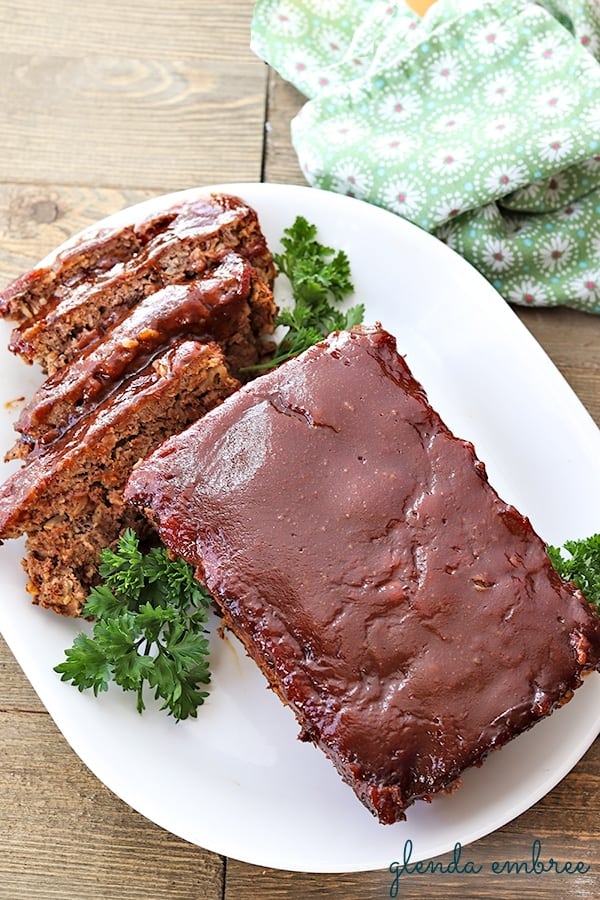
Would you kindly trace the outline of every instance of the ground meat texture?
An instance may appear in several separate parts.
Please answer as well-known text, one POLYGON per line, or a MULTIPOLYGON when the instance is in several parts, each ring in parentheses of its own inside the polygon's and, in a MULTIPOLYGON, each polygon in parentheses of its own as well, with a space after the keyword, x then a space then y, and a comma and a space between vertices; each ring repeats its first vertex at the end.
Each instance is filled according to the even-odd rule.
POLYGON ((134 465, 158 445, 166 434, 176 433, 219 403, 240 385, 230 376, 219 345, 185 341, 163 351, 141 371, 123 383, 118 391, 54 443, 31 454, 24 466, 10 477, 0 488, 0 539, 15 538, 27 532, 27 557, 23 563, 29 577, 29 589, 37 603, 68 615, 78 615, 90 586, 96 581, 99 550, 114 543, 124 528, 137 525, 148 530, 141 516, 123 502, 122 489, 134 465))
MULTIPOLYGON (((115 230, 92 231, 60 254, 52 265, 26 274, 7 287, 0 295, 0 314, 19 322, 13 333, 10 349, 30 362, 35 361, 51 374, 70 361, 85 347, 100 340, 107 328, 146 296, 167 285, 192 279, 219 262, 227 252, 234 250, 248 259, 267 286, 272 287, 274 266, 255 212, 239 198, 221 194, 212 194, 179 203, 136 225, 125 226, 115 230)), ((251 326, 255 336, 273 331, 274 307, 259 296, 251 309, 251 326)))
POLYGON ((117 389, 123 379, 145 365, 149 356, 176 337, 218 341, 223 348, 230 372, 237 377, 243 370, 259 361, 260 351, 250 325, 252 299, 265 293, 269 302, 271 291, 258 277, 252 266, 238 254, 228 253, 222 262, 194 281, 171 285, 146 297, 120 321, 107 331, 102 340, 45 380, 32 399, 23 409, 15 425, 22 438, 7 456, 24 458, 37 443, 54 441, 77 421, 87 415, 117 389))
POLYGON ((78 614, 89 586, 95 582, 100 551, 130 525, 144 535, 152 531, 146 518, 123 502, 122 489, 132 466, 165 438, 196 419, 234 390, 269 353, 277 308, 273 297, 274 264, 256 214, 240 197, 219 193, 185 194, 160 210, 121 226, 89 229, 68 243, 52 262, 20 277, 0 294, 0 314, 17 322, 9 347, 29 362, 37 362, 48 376, 15 423, 19 438, 7 457, 25 459, 25 464, 0 490, 0 539, 27 533, 25 565, 34 601, 66 614, 78 614))
POLYGON ((181 434, 168 440, 133 472, 124 496, 148 514, 168 548, 192 563, 223 611, 225 624, 239 637, 281 699, 295 711, 303 737, 320 746, 362 802, 384 824, 403 819, 408 805, 456 785, 462 772, 546 716, 569 698, 586 671, 599 667, 600 620, 575 587, 560 580, 530 522, 495 493, 471 444, 454 436, 432 408, 389 334, 376 326, 337 334, 246 386, 181 434))

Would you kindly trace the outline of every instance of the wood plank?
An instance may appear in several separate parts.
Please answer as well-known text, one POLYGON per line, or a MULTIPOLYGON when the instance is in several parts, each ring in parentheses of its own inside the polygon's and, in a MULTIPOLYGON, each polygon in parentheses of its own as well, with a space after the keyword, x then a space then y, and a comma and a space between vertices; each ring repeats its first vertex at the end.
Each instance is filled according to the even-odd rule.
POLYGON ((122 189, 56 184, 30 184, 0 183, 0 282, 2 286, 39 262, 48 252, 81 229, 118 210, 149 198, 156 193, 153 189, 122 189))
MULTIPOLYGON (((600 317, 564 308, 558 309, 516 309, 517 315, 543 347, 577 394, 595 420, 600 426, 600 317)), ((506 364, 511 364, 508 355, 506 364)))
POLYGON ((251 5, 225 0, 204 19, 197 6, 183 0, 175 4, 107 2, 102 4, 102 16, 93 0, 77 4, 49 0, 42 17, 30 2, 25 10, 13 0, 2 5, 0 23, 0 105, 2 112, 0 147, 0 181, 39 183, 49 180, 65 184, 172 190, 204 183, 260 179, 266 67, 248 48, 251 5))
MULTIPOLYGON (((0 638, 0 713, 11 711, 26 713, 33 713, 46 714, 45 708, 19 666, 10 650, 1 636, 0 638)), ((3 736, 0 745, 0 750, 3 745, 3 736)), ((3 764, 0 760, 0 769, 3 764)))
POLYGON ((46 0, 41 7, 39 0, 3 0, 0 9, 0 31, 2 45, 17 53, 79 56, 84 57, 108 52, 112 55, 129 57, 133 55, 158 59, 196 59, 237 61, 253 57, 249 48, 249 30, 253 4, 251 0, 221 0, 218 4, 202 0, 193 4, 188 0, 169 0, 168 5, 154 0, 130 0, 124 5, 121 0, 103 0, 100 8, 96 0, 46 0))
POLYGON ((290 132, 290 122, 306 101, 305 97, 291 85, 283 80, 275 71, 269 68, 267 91, 267 126, 265 138, 264 180, 273 183, 306 184, 292 144, 290 132))
POLYGON ((221 900, 223 889, 223 862, 220 857, 196 848, 158 828, 120 801, 92 775, 74 755, 47 714, 1 711, 0 732, 2 736, 2 760, 0 774, 0 898, 76 898, 80 900, 148 900, 201 897, 205 900, 221 900))

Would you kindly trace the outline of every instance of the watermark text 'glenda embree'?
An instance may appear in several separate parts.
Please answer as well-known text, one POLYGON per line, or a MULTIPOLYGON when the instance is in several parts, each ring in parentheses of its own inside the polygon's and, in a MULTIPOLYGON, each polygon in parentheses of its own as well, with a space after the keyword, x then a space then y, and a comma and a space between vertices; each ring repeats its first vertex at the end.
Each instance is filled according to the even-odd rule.
POLYGON ((451 858, 448 862, 432 859, 411 863, 414 847, 413 843, 410 839, 404 842, 402 861, 391 862, 389 869, 393 877, 388 896, 394 898, 398 896, 400 878, 404 876, 423 875, 476 875, 485 870, 495 875, 531 875, 538 876, 551 873, 562 875, 587 874, 592 866, 582 861, 558 861, 554 857, 542 858, 542 845, 539 839, 533 840, 529 857, 519 860, 495 860, 486 865, 463 859, 463 848, 459 841, 455 844, 451 858))

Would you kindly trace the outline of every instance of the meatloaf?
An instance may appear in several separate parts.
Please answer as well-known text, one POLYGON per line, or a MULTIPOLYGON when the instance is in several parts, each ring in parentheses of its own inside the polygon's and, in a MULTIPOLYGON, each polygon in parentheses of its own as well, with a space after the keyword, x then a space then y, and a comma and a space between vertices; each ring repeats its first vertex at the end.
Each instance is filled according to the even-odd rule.
POLYGON ((124 497, 147 512, 168 548, 193 564, 223 611, 225 622, 243 643, 283 702, 294 710, 304 739, 318 744, 365 805, 383 824, 402 820, 409 804, 458 785, 461 773, 568 701, 586 671, 599 667, 600 621, 575 586, 561 581, 528 519, 497 495, 471 443, 455 437, 432 408, 389 334, 376 326, 337 334, 247 385, 179 435, 169 439, 132 472, 124 497))
POLYGON ((125 527, 133 526, 143 538, 151 531, 146 519, 123 502, 122 489, 135 462, 240 386, 238 378, 269 351, 276 311, 272 287, 275 267, 255 212, 238 197, 215 193, 185 197, 147 217, 115 228, 92 229, 73 241, 51 262, 18 279, 0 295, 0 313, 19 322, 9 346, 29 362, 37 361, 48 377, 22 411, 15 427, 20 437, 6 458, 23 458, 26 464, 0 488, 0 541, 27 533, 25 565, 34 602, 70 615, 78 614, 89 588, 96 582, 100 549, 115 542, 125 527))
MULTIPOLYGON (((58 255, 51 265, 34 270, 18 279, 0 293, 0 314, 17 321, 10 345, 11 350, 30 362, 35 361, 50 373, 69 362, 87 345, 101 339, 108 326, 147 295, 170 283, 190 280, 221 260, 226 251, 234 250, 249 260, 262 280, 271 287, 274 276, 273 263, 255 212, 238 197, 222 194, 208 194, 179 202, 138 223, 107 230, 90 231, 58 255)), ((255 335, 272 330, 273 318, 272 307, 258 303, 252 310, 251 323, 255 335)))
POLYGON ((145 297, 104 335, 104 339, 47 378, 27 405, 23 409, 14 427, 22 436, 9 457, 24 457, 37 442, 53 440, 77 419, 85 415, 115 389, 124 376, 139 368, 149 356, 174 337, 183 336, 204 340, 217 340, 223 348, 228 369, 236 377, 241 375, 241 370, 257 362, 260 355, 250 322, 252 308, 264 303, 272 306, 272 293, 248 262, 238 254, 230 252, 215 266, 193 281, 170 285, 145 297))
POLYGON ((125 527, 134 527, 142 534, 148 530, 141 517, 123 503, 122 490, 135 463, 157 446, 166 434, 173 434, 196 420, 240 385, 227 370, 220 347, 216 343, 203 344, 192 341, 182 341, 163 351, 138 372, 120 385, 119 390, 47 447, 39 446, 28 458, 26 464, 0 486, 0 538, 15 538, 27 532, 27 557, 24 563, 29 579, 29 590, 38 604, 69 615, 78 615, 91 585, 97 580, 97 567, 100 551, 114 542, 125 527))

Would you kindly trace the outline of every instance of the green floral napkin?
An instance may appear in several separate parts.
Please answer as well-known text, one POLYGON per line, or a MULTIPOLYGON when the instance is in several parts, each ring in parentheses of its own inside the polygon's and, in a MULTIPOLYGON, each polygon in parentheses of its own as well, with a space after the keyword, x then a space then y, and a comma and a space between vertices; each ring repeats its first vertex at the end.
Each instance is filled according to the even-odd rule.
POLYGON ((395 212, 438 236, 477 267, 509 302, 542 306, 567 305, 600 314, 600 0, 506 0, 437 0, 422 20, 406 4, 364 0, 258 0, 254 11, 252 42, 253 50, 309 98, 292 123, 292 138, 306 180, 314 186, 355 196, 395 212))

